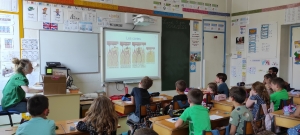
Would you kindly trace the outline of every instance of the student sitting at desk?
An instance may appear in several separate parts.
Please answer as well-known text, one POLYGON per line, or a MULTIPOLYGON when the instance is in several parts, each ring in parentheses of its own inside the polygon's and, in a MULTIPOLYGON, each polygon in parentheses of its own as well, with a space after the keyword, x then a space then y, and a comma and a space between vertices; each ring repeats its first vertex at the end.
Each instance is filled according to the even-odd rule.
POLYGON ((116 135, 116 133, 118 125, 118 116, 110 99, 104 96, 100 96, 94 100, 86 114, 85 118, 81 121, 79 121, 76 127, 78 131, 87 132, 91 133, 89 134, 91 135, 116 135))
POLYGON ((188 92, 188 102, 190 103, 190 107, 186 109, 185 110, 176 122, 175 125, 176 128, 180 127, 183 123, 184 122, 188 121, 192 121, 193 124, 192 125, 194 130, 194 134, 197 135, 202 135, 203 130, 208 131, 212 130, 211 129, 210 117, 209 114, 208 109, 202 106, 203 92, 198 89, 193 89, 188 92))
POLYGON ((231 124, 230 133, 230 135, 243 135, 244 121, 249 121, 253 120, 253 117, 251 112, 247 109, 245 105, 243 105, 244 102, 246 98, 246 91, 241 87, 232 87, 229 94, 229 99, 233 104, 235 108, 231 113, 230 119, 229 123, 231 124))
MULTIPOLYGON (((148 89, 152 86, 153 82, 153 80, 147 76, 145 76, 141 81, 139 84, 139 86, 132 89, 131 95, 131 99, 133 103, 134 105, 135 103, 135 112, 132 113, 128 115, 127 119, 137 123, 138 122, 140 121, 140 117, 139 119, 140 113, 140 106, 143 105, 150 104, 150 103, 152 100, 150 95, 148 91, 148 89)), ((131 132, 133 132, 133 128, 130 126, 129 125, 131 132)))
POLYGON ((267 91, 270 96, 273 92, 274 92, 271 87, 271 81, 274 77, 275 79, 275 76, 271 74, 267 74, 263 76, 265 77, 264 78, 263 82, 265 85, 267 91))
POLYGON ((225 94, 228 99, 229 96, 229 90, 227 84, 225 82, 227 79, 227 75, 224 73, 219 73, 216 75, 216 79, 215 81, 218 85, 218 94, 225 94))
POLYGON ((10 77, 2 92, 3 93, 3 97, 1 102, 2 108, 3 110, 16 111, 20 112, 21 113, 27 112, 27 101, 25 97, 25 92, 28 93, 30 89, 29 90, 28 84, 29 86, 28 78, 27 80, 26 75, 31 73, 33 69, 31 62, 27 59, 20 59, 14 58, 12 62, 15 66, 16 73, 10 77))
POLYGON ((217 93, 218 87, 216 83, 212 82, 210 83, 208 83, 207 88, 206 90, 203 90, 203 94, 205 94, 203 98, 203 100, 206 104, 207 102, 207 96, 211 96, 211 98, 213 101, 216 94, 217 96, 217 93))
POLYGON ((250 92, 250 95, 246 103, 246 107, 248 108, 252 108, 252 114, 253 118, 257 120, 263 117, 265 116, 258 116, 258 118, 256 118, 256 116, 261 105, 262 104, 270 105, 270 97, 268 93, 265 89, 265 87, 263 83, 259 82, 256 82, 252 84, 252 88, 250 92))
MULTIPOLYGON (((268 73, 272 75, 274 78, 277 77, 278 69, 277 67, 270 67, 268 73)), ((290 84, 289 83, 285 81, 284 83, 284 87, 281 87, 287 90, 288 91, 292 90, 290 88, 290 84)))
POLYGON ((53 120, 49 120, 45 117, 49 115, 49 104, 48 99, 46 96, 42 95, 35 95, 28 100, 28 110, 30 114, 32 117, 29 121, 24 123, 19 126, 16 132, 16 135, 56 135, 55 131, 56 127, 54 122, 53 120))
POLYGON ((288 100, 289 98, 288 93, 286 89, 284 89, 285 81, 281 78, 277 77, 277 78, 272 79, 271 84, 271 88, 275 91, 274 93, 270 95, 271 102, 275 103, 274 104, 274 111, 277 111, 279 107, 281 100, 288 100))
POLYGON ((170 104, 167 105, 164 109, 164 114, 168 114, 170 108, 171 109, 173 108, 173 104, 174 102, 178 102, 178 103, 181 108, 185 108, 189 107, 189 105, 187 101, 187 96, 184 92, 186 88, 186 84, 185 81, 181 80, 179 80, 175 83, 176 91, 178 94, 179 95, 175 95, 173 98, 173 99, 170 104), (180 101, 186 101, 186 104, 184 104, 180 101))

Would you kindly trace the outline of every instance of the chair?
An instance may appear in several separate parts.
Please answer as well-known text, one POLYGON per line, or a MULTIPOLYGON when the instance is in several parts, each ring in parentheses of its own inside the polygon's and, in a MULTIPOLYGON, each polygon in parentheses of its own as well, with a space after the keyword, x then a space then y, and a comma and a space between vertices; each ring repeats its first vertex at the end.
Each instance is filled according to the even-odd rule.
POLYGON ((213 101, 212 96, 211 94, 207 94, 206 97, 206 103, 212 102, 211 101, 212 99, 213 101))
POLYGON ((20 114, 20 112, 14 111, 5 111, 3 110, 1 104, 0 106, 0 116, 8 115, 10 122, 11 127, 13 127, 13 123, 12 120, 11 115, 16 114, 20 114))
MULTIPOLYGON (((261 104, 258 111, 258 113, 257 113, 255 118, 259 118, 259 116, 262 116, 266 114, 264 112, 261 104)), ((267 107, 267 111, 270 107, 270 105, 266 105, 267 107)))
POLYGON ((139 115, 140 120, 139 122, 135 122, 130 120, 127 120, 127 124, 131 126, 133 126, 133 130, 131 134, 133 135, 136 129, 138 129, 144 127, 149 127, 150 123, 149 118, 158 116, 162 115, 160 113, 161 103, 150 103, 152 104, 144 105, 140 106, 140 117, 139 115))
POLYGON ((282 108, 285 106, 292 105, 293 103, 293 97, 289 98, 291 99, 285 100, 281 100, 280 103, 278 110, 284 109, 282 108))
POLYGON ((203 129, 202 135, 215 135, 213 133, 217 134, 218 132, 219 134, 220 135, 225 135, 226 133, 226 128, 222 128, 224 129, 217 130, 205 131, 203 129))
MULTIPOLYGON (((255 133, 252 126, 251 121, 244 121, 244 125, 243 129, 244 127, 243 131, 244 131, 243 135, 251 135, 255 134, 255 133)), ((259 120, 257 120, 255 124, 256 124, 257 127, 261 127, 262 125, 262 121, 264 120, 261 119, 259 120)))
POLYGON ((183 101, 177 101, 173 102, 173 110, 175 110, 189 107, 189 104, 187 100, 183 101))

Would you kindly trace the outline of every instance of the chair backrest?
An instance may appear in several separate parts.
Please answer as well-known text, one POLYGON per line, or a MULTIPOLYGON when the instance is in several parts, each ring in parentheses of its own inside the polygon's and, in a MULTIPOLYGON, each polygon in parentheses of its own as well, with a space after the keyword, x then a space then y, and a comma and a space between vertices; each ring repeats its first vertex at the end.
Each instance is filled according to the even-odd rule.
MULTIPOLYGON (((254 131, 253 128, 251 121, 244 121, 244 125, 243 129, 244 133, 243 135, 251 135, 256 133, 254 131)), ((255 125, 257 126, 255 127, 259 127, 263 126, 263 119, 259 119, 261 120, 256 120, 255 125)))
MULTIPOLYGON (((261 116, 265 115, 261 104, 258 111, 258 113, 257 113, 255 118, 259 118, 259 116, 261 116)), ((270 105, 266 105, 267 107, 267 111, 270 107, 270 105)))
POLYGON ((213 133, 219 132, 220 135, 225 135, 226 133, 226 128, 224 128, 219 130, 205 131, 203 129, 202 135, 215 135, 213 133))
MULTIPOLYGON (((173 103, 173 110, 182 109, 177 101, 176 101, 174 102, 173 103)), ((181 101, 182 104, 187 104, 188 102, 186 99, 185 101, 181 101)))
POLYGON ((284 109, 282 108, 285 106, 287 106, 293 104, 293 97, 289 97, 291 98, 287 100, 280 100, 280 104, 278 110, 284 109))
POLYGON ((206 97, 206 103, 211 102, 212 98, 212 95, 211 94, 207 94, 206 97))
MULTIPOLYGON (((140 108, 140 118, 143 117, 147 116, 147 106, 146 105, 142 105, 140 108)), ((151 103, 150 106, 151 111, 153 112, 158 111, 156 110, 161 108, 157 108, 157 104, 155 103, 151 103)))

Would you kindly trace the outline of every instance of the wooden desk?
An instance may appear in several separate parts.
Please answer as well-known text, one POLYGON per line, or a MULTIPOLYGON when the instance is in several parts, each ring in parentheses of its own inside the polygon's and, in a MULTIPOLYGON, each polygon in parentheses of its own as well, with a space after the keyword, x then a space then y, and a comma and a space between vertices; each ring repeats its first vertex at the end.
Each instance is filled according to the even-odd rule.
POLYGON ((270 114, 273 114, 275 118, 275 122, 276 126, 284 127, 286 128, 290 128, 300 124, 300 118, 296 118, 290 115, 284 115, 283 110, 280 110, 276 111, 270 114))
POLYGON ((212 101, 214 104, 214 108, 230 112, 234 109, 234 107, 232 102, 228 102, 227 100, 219 101, 212 100, 212 101))
MULTIPOLYGON (((187 135, 189 132, 188 126, 186 126, 179 128, 176 129, 175 127, 175 123, 172 123, 165 120, 166 119, 170 118, 169 114, 164 116, 156 117, 155 118, 151 118, 150 121, 153 121, 153 130, 159 134, 160 135, 187 135)), ((211 120, 211 128, 214 129, 217 127, 227 126, 229 124, 230 112, 225 111, 214 108, 210 110, 209 114, 212 115, 218 115, 224 117, 216 120, 211 120)))
MULTIPOLYGON (((112 102, 114 103, 114 107, 116 111, 122 114, 127 114, 131 113, 135 111, 135 104, 134 104, 130 102, 126 102, 119 100, 113 100, 112 102)), ((168 96, 168 95, 161 94, 161 95, 157 97, 153 97, 153 102, 161 102, 162 104, 171 102, 173 98, 172 96, 168 96)))
MULTIPOLYGON (((12 127, 0 128, 0 135, 14 135, 12 134, 16 133, 16 131, 18 127, 16 126, 14 127, 12 127)), ((56 124, 56 126, 59 128, 55 131, 57 135, 64 135, 65 133, 65 132, 60 124, 56 124)))
POLYGON ((300 95, 292 94, 289 93, 289 97, 293 97, 293 103, 297 105, 300 104, 300 95))
MULTIPOLYGON (((65 134, 70 135, 89 135, 89 132, 81 132, 77 130, 75 124, 73 123, 78 122, 81 120, 79 119, 73 119, 75 120, 71 120, 59 121, 55 122, 56 124, 57 125, 61 125, 62 129, 64 130, 65 134), (72 127, 70 126, 75 127, 75 130, 74 131, 70 131, 70 127, 72 127)), ((118 123, 118 128, 119 128, 121 127, 118 123)))

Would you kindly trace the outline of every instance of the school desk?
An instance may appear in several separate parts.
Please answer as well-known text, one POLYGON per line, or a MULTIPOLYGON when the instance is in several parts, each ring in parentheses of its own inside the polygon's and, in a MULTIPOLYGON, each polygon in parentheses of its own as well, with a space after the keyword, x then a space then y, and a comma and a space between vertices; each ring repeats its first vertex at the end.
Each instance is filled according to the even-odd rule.
MULTIPOLYGON (((64 131, 66 135, 89 135, 89 133, 87 132, 81 132, 76 129, 75 122, 79 122, 81 120, 79 119, 75 119, 73 120, 69 120, 59 121, 55 122, 56 125, 60 125, 64 131), (75 127, 75 130, 74 131, 70 131, 70 127, 72 127, 70 126, 75 127)), ((118 123, 118 128, 120 128, 121 127, 118 123)))
MULTIPOLYGON (((149 121, 153 121, 153 130, 159 134, 160 135, 187 135, 189 132, 188 126, 186 126, 179 128, 175 128, 175 123, 172 123, 164 119, 167 119, 171 117, 167 115, 166 116, 162 116, 149 119, 151 120, 149 121)), ((213 120, 211 120, 211 128, 214 129, 217 127, 227 126, 229 124, 230 112, 225 111, 214 108, 210 110, 209 114, 212 115, 216 115, 224 117, 219 119, 213 120)))
MULTIPOLYGON (((114 103, 114 107, 116 111, 122 114, 127 114, 131 113, 135 111, 135 106, 132 102, 117 100, 113 100, 112 102, 114 103)), ((161 102, 162 106, 164 103, 168 103, 172 101, 173 97, 171 96, 166 95, 162 94, 161 95, 157 97, 153 97, 153 102, 161 102)))
POLYGON ((83 108, 82 110, 83 106, 91 105, 93 101, 93 99, 91 100, 86 100, 80 101, 80 113, 79 118, 81 118, 85 117, 85 114, 88 109, 84 109, 83 111, 83 108))
POLYGON ((210 101, 214 103, 214 108, 230 112, 234 109, 233 103, 231 102, 227 99, 227 100, 218 101, 214 100, 210 101))
POLYGON ((290 128, 300 124, 300 118, 296 118, 290 115, 284 115, 283 110, 277 110, 279 111, 275 111, 270 114, 273 114, 275 118, 275 122, 276 126, 288 128, 290 128))
POLYGON ((293 97, 293 103, 297 105, 299 104, 300 106, 300 95, 294 94, 290 94, 289 92, 289 97, 293 97))
MULTIPOLYGON (((67 93, 69 94, 61 94, 45 95, 49 100, 49 106, 50 112, 47 118, 55 121, 73 119, 79 119, 79 112, 80 108, 79 104, 80 100, 80 93, 76 94, 71 94, 67 93)), ((36 94, 44 94, 42 93, 26 93, 26 97, 31 97, 35 95, 36 94)))
MULTIPOLYGON (((18 127, 16 126, 14 127, 12 127, 0 128, 0 135, 14 135, 12 134, 16 133, 16 131, 18 127)), ((65 133, 65 132, 60 124, 56 124, 56 125, 58 128, 59 129, 55 130, 56 134, 59 135, 64 135, 65 133)))

